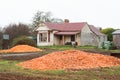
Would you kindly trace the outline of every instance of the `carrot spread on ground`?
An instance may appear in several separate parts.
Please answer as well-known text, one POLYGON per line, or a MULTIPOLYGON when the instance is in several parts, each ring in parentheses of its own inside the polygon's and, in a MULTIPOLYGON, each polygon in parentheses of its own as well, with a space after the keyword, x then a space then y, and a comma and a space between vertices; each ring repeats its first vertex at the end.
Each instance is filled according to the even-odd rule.
POLYGON ((39 49, 28 45, 18 45, 16 46, 15 46, 9 49, 5 50, 0 50, 0 53, 4 53, 13 52, 36 52, 43 51, 39 49))
POLYGON ((55 52, 51 53, 41 57, 30 60, 23 62, 19 63, 18 66, 22 66, 22 67, 31 69, 40 70, 56 70, 60 69, 58 70, 73 69, 88 69, 95 68, 106 67, 119 66, 120 64, 120 59, 119 59, 115 57, 99 54, 92 53, 76 50, 65 50, 67 51, 55 52))

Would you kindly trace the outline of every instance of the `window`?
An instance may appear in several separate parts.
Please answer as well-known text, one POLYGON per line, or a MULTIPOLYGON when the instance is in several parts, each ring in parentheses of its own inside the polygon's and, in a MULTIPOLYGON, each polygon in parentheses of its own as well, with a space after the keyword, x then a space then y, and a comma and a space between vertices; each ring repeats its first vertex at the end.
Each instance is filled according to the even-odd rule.
POLYGON ((71 41, 75 41, 75 35, 71 35, 71 41))
POLYGON ((40 33, 39 36, 39 41, 42 42, 47 42, 47 33, 40 33))

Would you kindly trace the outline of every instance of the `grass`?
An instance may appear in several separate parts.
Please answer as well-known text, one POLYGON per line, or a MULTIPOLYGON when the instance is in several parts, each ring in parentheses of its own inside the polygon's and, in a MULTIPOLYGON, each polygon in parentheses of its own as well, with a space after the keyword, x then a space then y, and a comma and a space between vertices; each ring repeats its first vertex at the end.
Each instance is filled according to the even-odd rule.
POLYGON ((64 50, 75 49, 73 46, 41 46, 38 48, 42 49, 46 49, 59 50, 64 50))
POLYGON ((46 49, 59 50, 64 50, 77 49, 95 49, 97 47, 93 46, 78 46, 74 47, 76 46, 67 45, 63 46, 62 45, 60 46, 39 46, 38 48, 42 49, 46 49))
POLYGON ((11 61, 5 60, 0 60, 0 72, 16 72, 16 70, 20 70, 20 67, 18 67, 15 65, 19 62, 15 61, 11 61))
POLYGON ((115 53, 120 53, 120 50, 110 50, 110 52, 115 53))

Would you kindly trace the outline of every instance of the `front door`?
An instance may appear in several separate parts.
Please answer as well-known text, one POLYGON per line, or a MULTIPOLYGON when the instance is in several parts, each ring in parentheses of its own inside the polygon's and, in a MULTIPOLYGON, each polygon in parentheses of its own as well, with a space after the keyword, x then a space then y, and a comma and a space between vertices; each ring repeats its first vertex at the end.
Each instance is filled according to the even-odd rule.
POLYGON ((59 42, 61 46, 62 44, 62 35, 60 35, 59 38, 60 42, 59 42))
POLYGON ((74 42, 75 40, 75 35, 71 35, 71 42, 74 42))

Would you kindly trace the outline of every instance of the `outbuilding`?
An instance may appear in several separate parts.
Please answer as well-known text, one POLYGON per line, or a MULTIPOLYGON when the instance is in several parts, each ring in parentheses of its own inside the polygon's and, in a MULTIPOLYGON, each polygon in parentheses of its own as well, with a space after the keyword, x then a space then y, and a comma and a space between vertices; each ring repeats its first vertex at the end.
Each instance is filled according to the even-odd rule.
POLYGON ((112 33, 113 35, 113 43, 116 48, 120 48, 120 29, 118 30, 117 30, 112 33))

